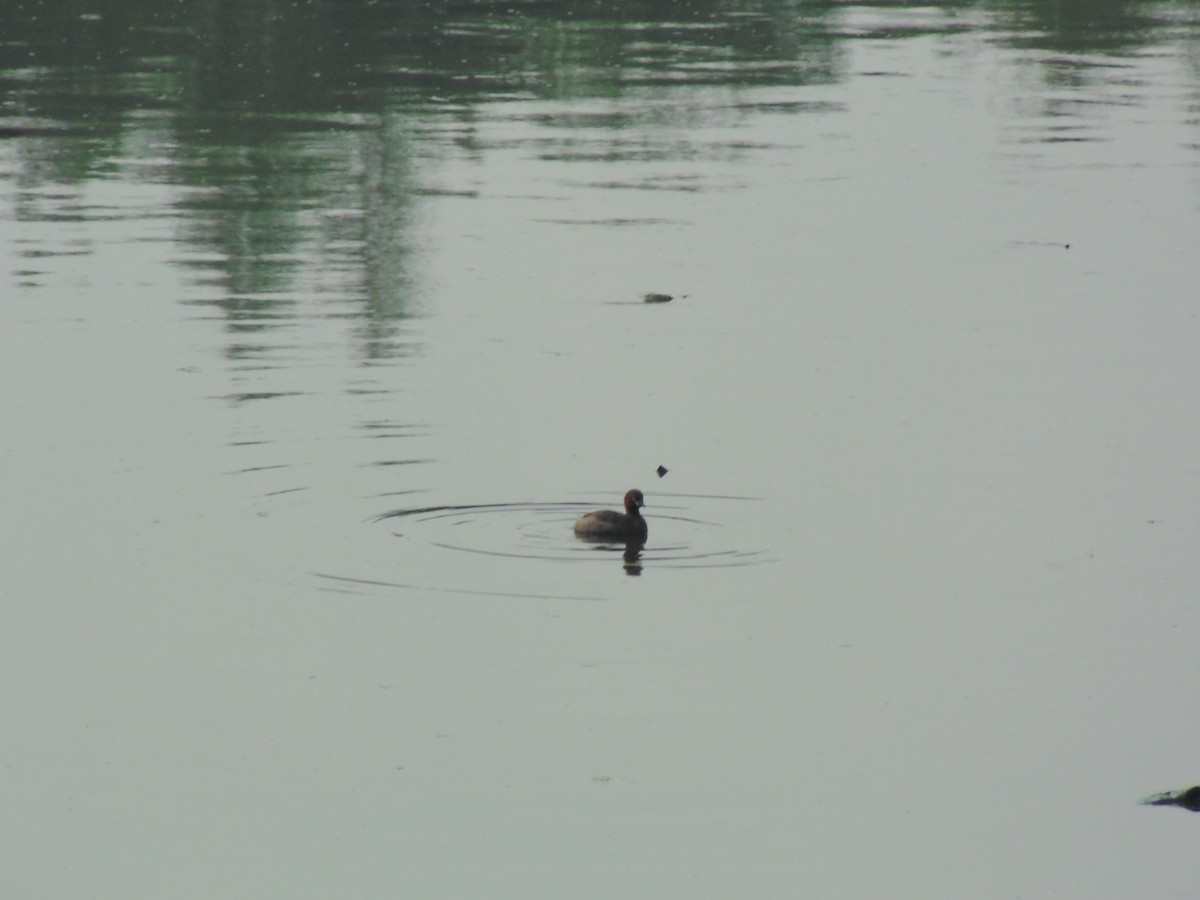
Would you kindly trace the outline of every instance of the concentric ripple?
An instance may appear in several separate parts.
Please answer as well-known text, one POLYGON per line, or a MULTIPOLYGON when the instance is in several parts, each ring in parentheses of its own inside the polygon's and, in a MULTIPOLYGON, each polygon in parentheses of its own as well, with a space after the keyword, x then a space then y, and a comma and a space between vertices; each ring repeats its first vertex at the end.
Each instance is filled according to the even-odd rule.
POLYGON ((525 502, 453 505, 396 509, 378 516, 376 521, 393 525, 395 535, 457 552, 556 562, 611 563, 614 555, 623 555, 626 567, 685 568, 748 566, 774 561, 766 549, 730 546, 720 519, 723 504, 757 502, 755 498, 706 495, 656 494, 653 508, 647 508, 651 537, 645 546, 576 539, 571 528, 577 517, 602 505, 604 500, 561 502, 525 502))

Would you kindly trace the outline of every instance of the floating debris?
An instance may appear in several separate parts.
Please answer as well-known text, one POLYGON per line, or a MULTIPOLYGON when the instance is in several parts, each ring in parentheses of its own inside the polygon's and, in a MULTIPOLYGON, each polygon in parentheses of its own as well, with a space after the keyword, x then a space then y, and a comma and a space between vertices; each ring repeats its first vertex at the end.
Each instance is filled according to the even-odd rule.
POLYGON ((1176 791, 1169 791, 1148 796, 1138 802, 1143 805, 1177 806, 1195 812, 1200 812, 1200 786, 1194 786, 1190 788, 1176 791))
POLYGON ((646 303, 666 303, 671 301, 674 299, 673 295, 662 293, 656 293, 652 292, 643 294, 643 301, 646 303))
POLYGON ((660 465, 657 469, 657 474, 660 479, 667 474, 668 470, 665 466, 660 465))

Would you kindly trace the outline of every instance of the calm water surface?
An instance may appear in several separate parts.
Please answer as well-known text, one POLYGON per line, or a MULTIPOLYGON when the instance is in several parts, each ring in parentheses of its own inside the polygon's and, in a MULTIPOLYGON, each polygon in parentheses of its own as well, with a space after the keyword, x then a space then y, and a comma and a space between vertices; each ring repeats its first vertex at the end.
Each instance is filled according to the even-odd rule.
POLYGON ((1139 796, 1200 782, 1197 523, 1200 461, 1200 15, 1190 2, 467 4, 346 3, 305 4, 19 3, 0 12, 0 373, 4 691, 0 890, 4 897, 1071 897, 1198 897, 1197 816, 1135 805, 1139 796), (569 526, 583 510, 618 506, 629 486, 645 490, 651 539, 640 553, 576 542, 569 526))

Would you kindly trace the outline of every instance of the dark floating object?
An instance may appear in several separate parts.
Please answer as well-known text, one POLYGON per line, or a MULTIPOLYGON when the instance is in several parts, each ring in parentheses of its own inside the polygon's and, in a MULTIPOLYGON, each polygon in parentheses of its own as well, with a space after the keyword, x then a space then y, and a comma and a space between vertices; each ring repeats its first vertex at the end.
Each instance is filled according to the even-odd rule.
POLYGON ((652 292, 643 294, 643 301, 646 303, 667 303, 674 299, 673 295, 662 293, 656 293, 652 292))
POLYGON ((659 465, 656 471, 659 478, 661 478, 667 474, 668 470, 665 466, 659 465))
POLYGON ((1177 791, 1169 791, 1148 796, 1138 802, 1143 805, 1176 806, 1195 812, 1200 812, 1200 786, 1194 786, 1190 788, 1177 791))
POLYGON ((633 488, 624 495, 625 514, 609 510, 594 511, 583 516, 574 524, 574 532, 576 536, 587 540, 635 543, 645 543, 648 533, 647 523, 640 513, 640 508, 644 506, 644 497, 642 491, 633 488))

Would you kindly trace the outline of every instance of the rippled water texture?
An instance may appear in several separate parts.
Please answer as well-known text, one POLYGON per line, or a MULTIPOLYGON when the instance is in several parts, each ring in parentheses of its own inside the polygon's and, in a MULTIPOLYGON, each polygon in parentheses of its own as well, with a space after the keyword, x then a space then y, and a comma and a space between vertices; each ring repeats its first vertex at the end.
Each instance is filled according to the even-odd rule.
POLYGON ((1200 12, 1186 2, 810 3, 806 2, 11 2, 0 7, 0 590, 1 897, 679 897, 1125 898, 1194 896, 1197 817, 1137 801, 1200 783, 1197 509, 1200 505, 1200 12), (644 490, 646 546, 578 541, 571 523, 644 490))
POLYGON ((697 506, 702 503, 718 515, 715 507, 723 501, 742 501, 749 498, 694 497, 671 497, 650 516, 655 522, 671 528, 672 544, 655 539, 647 547, 637 541, 627 547, 624 542, 588 540, 565 541, 563 537, 577 517, 589 510, 591 505, 576 503, 508 503, 401 509, 384 514, 380 520, 398 518, 412 522, 406 531, 393 531, 395 537, 411 537, 438 547, 470 553, 513 556, 519 558, 569 562, 605 562, 605 552, 621 552, 628 574, 639 574, 646 563, 657 569, 746 565, 770 560, 762 549, 744 551, 730 545, 728 536, 720 536, 720 522, 694 518, 697 506))

